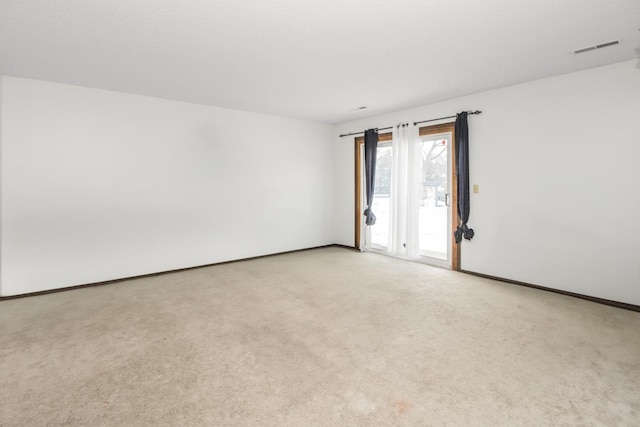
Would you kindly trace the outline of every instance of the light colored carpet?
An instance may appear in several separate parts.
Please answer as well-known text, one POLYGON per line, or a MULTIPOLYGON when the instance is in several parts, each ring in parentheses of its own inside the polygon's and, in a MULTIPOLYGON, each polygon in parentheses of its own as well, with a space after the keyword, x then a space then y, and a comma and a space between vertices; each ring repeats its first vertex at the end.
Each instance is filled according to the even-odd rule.
POLYGON ((516 286, 374 254, 364 254, 339 248, 325 248, 139 279, 110 285, 0 302, 0 426, 76 425, 81 426, 161 425, 174 426, 204 425, 245 426, 430 425, 540 426, 545 425, 640 425, 640 314, 552 293, 516 286))

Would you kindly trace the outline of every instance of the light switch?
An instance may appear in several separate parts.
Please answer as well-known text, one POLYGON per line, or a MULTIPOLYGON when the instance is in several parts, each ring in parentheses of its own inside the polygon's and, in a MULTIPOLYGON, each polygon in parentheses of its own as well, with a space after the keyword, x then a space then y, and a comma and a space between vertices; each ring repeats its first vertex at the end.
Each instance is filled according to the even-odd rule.
POLYGON ((479 193, 479 185, 477 184, 473 184, 473 193, 479 193))

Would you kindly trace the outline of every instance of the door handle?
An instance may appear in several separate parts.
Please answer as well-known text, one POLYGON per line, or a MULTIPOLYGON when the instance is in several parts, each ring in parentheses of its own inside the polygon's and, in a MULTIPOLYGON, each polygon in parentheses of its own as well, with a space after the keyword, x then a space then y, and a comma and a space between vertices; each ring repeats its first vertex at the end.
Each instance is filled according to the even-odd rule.
POLYGON ((445 204, 447 207, 450 206, 450 193, 446 193, 445 196, 445 204))

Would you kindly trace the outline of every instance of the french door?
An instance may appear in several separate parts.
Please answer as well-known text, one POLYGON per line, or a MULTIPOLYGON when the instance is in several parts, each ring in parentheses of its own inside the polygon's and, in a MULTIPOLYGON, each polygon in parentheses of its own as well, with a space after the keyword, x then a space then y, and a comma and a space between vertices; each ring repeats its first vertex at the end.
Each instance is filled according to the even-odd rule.
POLYGON ((418 167, 410 172, 410 176, 398 176, 398 171, 393 170, 397 165, 393 158, 394 154, 392 134, 381 134, 379 138, 376 167, 376 179, 372 209, 377 218, 376 224, 368 228, 362 222, 364 201, 363 174, 363 159, 362 138, 356 138, 356 246, 362 246, 366 235, 370 250, 385 252, 402 257, 412 253, 411 258, 427 263, 459 270, 459 253, 453 239, 453 230, 457 224, 456 202, 453 190, 456 184, 453 165, 454 155, 454 123, 420 128, 414 140, 409 142, 414 145, 409 151, 409 162, 418 167), (396 201, 398 184, 394 184, 394 180, 403 180, 400 185, 411 193, 396 201), (392 241, 397 238, 399 224, 402 229, 402 242, 392 241), (399 209, 404 215, 394 215, 399 209), (398 208, 398 202, 405 204, 398 208), (404 222, 412 224, 408 227, 404 222))

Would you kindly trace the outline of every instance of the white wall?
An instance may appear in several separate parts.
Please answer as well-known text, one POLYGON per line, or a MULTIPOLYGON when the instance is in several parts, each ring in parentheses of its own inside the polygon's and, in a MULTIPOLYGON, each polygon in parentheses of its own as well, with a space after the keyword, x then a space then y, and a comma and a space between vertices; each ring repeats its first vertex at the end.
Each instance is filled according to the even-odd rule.
POLYGON ((2 255, 1 295, 5 296, 114 279, 316 246, 331 244, 331 191, 332 145, 336 127, 331 125, 11 77, 2 77, 2 255))
MULTIPOLYGON (((476 232, 476 238, 462 245, 462 269, 592 296, 640 305, 640 250, 638 245, 640 209, 640 198, 637 187, 640 182, 640 73, 637 59, 463 97, 418 108, 341 124, 337 127, 339 133, 451 115, 462 110, 480 109, 484 114, 469 117, 471 183, 480 185, 480 193, 471 195, 471 212, 469 224, 476 232)), ((335 138, 335 242, 353 245, 353 138, 335 138)))

